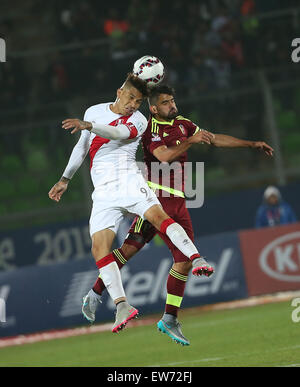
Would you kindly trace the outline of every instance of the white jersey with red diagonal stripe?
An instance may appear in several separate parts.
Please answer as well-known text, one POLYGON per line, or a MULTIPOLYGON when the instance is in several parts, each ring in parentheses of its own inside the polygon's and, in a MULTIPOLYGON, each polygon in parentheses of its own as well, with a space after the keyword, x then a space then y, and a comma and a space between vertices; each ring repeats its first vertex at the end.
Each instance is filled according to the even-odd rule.
POLYGON ((138 110, 129 116, 122 116, 111 111, 110 107, 111 103, 103 103, 91 107, 85 112, 84 120, 89 122, 96 121, 99 123, 115 126, 119 124, 124 124, 128 127, 129 133, 129 139, 125 140, 109 140, 98 136, 90 132, 89 144, 90 162, 91 175, 94 187, 114 181, 118 181, 124 174, 131 173, 138 169, 136 162, 136 152, 142 135, 147 127, 147 120, 138 110))
POLYGON ((136 152, 141 136, 147 128, 147 120, 138 110, 129 116, 123 116, 113 113, 110 109, 110 102, 90 107, 85 113, 84 120, 112 126, 122 124, 128 126, 128 140, 111 140, 103 138, 86 130, 81 131, 80 138, 73 150, 63 176, 71 179, 82 163, 88 152, 90 153, 90 170, 94 188, 92 196, 93 204, 89 223, 90 235, 105 229, 110 229, 116 234, 125 213, 129 212, 144 217, 145 212, 154 205, 160 205, 155 193, 150 189, 136 162, 136 152))
POLYGON ((111 140, 103 138, 86 130, 82 131, 80 138, 75 147, 65 171, 63 175, 68 178, 71 178, 78 168, 76 164, 77 158, 80 162, 83 154, 89 152, 90 156, 90 164, 91 176, 94 187, 114 181, 118 181, 123 174, 131 173, 138 170, 136 162, 136 152, 142 135, 147 127, 147 121, 143 114, 137 111, 128 116, 122 116, 111 111, 110 106, 113 103, 102 103, 90 107, 85 111, 84 120, 89 122, 96 121, 98 123, 115 126, 119 124, 124 124, 128 127, 129 133, 129 138, 125 140, 111 140))

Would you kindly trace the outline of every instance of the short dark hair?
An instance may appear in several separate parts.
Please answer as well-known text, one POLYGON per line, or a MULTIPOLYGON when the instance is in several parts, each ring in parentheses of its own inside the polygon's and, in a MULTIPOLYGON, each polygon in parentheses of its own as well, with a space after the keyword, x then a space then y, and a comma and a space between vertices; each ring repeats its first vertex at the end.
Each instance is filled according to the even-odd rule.
POLYGON ((175 89, 170 86, 166 84, 162 84, 155 86, 150 89, 148 100, 150 106, 155 104, 156 103, 159 96, 159 95, 164 94, 175 96, 175 89))
POLYGON ((147 97, 149 94, 149 90, 147 84, 148 83, 132 73, 128 73, 125 81, 123 86, 125 86, 125 87, 129 85, 137 89, 143 96, 143 97, 147 97))

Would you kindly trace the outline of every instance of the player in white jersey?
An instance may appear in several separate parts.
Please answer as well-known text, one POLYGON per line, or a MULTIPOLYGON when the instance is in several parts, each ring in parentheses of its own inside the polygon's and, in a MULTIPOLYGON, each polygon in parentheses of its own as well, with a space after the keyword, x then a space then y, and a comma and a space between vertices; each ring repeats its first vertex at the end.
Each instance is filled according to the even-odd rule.
MULTIPOLYGON (((119 268, 114 259, 111 248, 120 223, 126 213, 130 212, 138 215, 152 223, 159 231, 167 235, 174 245, 188 257, 197 274, 197 270, 202 273, 202 267, 207 264, 181 226, 175 222, 164 212, 154 192, 149 188, 138 167, 135 160, 135 155, 141 136, 147 127, 147 119, 137 110, 148 93, 146 83, 132 74, 129 74, 123 86, 117 90, 117 98, 114 102, 101 104, 90 107, 84 115, 84 121, 77 119, 68 119, 63 121, 62 127, 67 130, 72 129, 71 134, 81 130, 81 136, 74 148, 62 177, 52 188, 49 192, 49 197, 53 200, 58 202, 68 186, 69 182, 89 152, 91 160, 91 177, 95 188, 92 195, 93 205, 90 220, 90 233, 92 240, 92 253, 104 283, 117 308, 116 319, 112 331, 117 332, 123 328, 129 320, 137 316, 138 310, 128 304, 122 284, 119 268)), ((208 132, 206 140, 209 144, 212 137, 208 132)))

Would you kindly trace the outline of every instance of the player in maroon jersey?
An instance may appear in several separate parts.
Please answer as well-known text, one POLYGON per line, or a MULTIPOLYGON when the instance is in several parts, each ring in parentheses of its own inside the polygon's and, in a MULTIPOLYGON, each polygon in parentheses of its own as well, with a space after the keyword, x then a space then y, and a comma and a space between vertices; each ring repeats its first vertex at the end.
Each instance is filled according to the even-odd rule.
MULTIPOLYGON (((149 106, 151 114, 147 129, 142 138, 142 143, 144 154, 144 159, 147 169, 147 177, 149 186, 154 189, 164 210, 177 222, 182 226, 193 242, 194 236, 190 215, 186 207, 184 192, 184 164, 187 160, 187 150, 194 144, 205 143, 219 147, 249 147, 262 150, 271 157, 273 149, 264 142, 243 140, 221 134, 214 134, 208 138, 207 131, 201 129, 191 121, 179 115, 174 99, 175 91, 167 85, 159 85, 152 89, 149 99, 149 106), (174 169, 169 169, 169 163, 177 161, 174 169), (167 172, 168 184, 163 179, 167 176, 164 172, 164 166, 167 172), (162 173, 158 173, 157 166, 159 162, 162 173)), ((167 281, 167 297, 164 315, 158 323, 158 329, 167 334, 178 343, 189 346, 189 341, 183 336, 177 316, 183 297, 188 274, 192 268, 192 264, 175 246, 170 243, 169 239, 159 232, 148 222, 137 216, 132 224, 122 247, 113 251, 117 263, 120 268, 147 243, 158 233, 168 246, 174 258, 174 263, 169 273, 167 281)), ((105 287, 100 277, 98 278, 92 290, 84 297, 82 311, 84 315, 89 321, 93 322, 95 318, 95 311, 100 300, 100 296, 105 287)), ((202 270, 192 274, 210 276, 214 270, 202 257, 203 261, 202 270)))

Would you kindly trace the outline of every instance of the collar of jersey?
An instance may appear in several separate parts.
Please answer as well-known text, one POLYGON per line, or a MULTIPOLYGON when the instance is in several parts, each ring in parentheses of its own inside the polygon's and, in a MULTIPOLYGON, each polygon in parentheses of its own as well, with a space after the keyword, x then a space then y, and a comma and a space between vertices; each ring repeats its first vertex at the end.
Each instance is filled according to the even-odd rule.
POLYGON ((173 118, 170 122, 164 121, 159 121, 153 117, 152 116, 152 120, 157 123, 160 124, 168 125, 172 126, 174 122, 174 120, 173 118))

